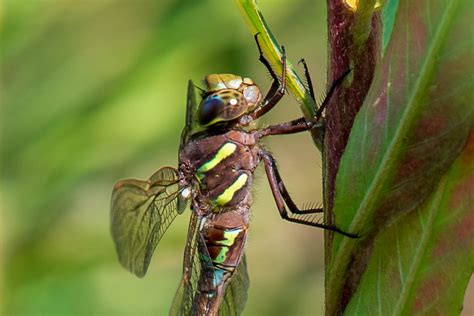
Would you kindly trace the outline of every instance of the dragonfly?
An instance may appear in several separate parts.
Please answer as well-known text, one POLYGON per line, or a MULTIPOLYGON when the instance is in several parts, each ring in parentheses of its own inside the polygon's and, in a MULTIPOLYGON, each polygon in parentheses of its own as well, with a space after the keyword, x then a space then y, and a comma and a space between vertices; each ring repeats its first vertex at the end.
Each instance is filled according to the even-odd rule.
MULTIPOLYGON (((120 263, 138 277, 144 277, 155 249, 161 238, 178 214, 182 214, 189 206, 191 213, 183 261, 183 275, 171 306, 170 315, 239 315, 245 306, 249 281, 244 250, 247 238, 252 200, 251 190, 254 171, 262 161, 280 215, 284 220, 334 231, 349 237, 356 237, 336 227, 318 222, 313 215, 322 212, 321 208, 299 209, 291 197, 283 182, 274 158, 261 144, 261 140, 267 136, 297 133, 323 127, 322 113, 331 96, 348 72, 344 74, 332 84, 325 98, 312 120, 302 118, 263 128, 251 128, 251 123, 271 110, 281 99, 285 93, 286 83, 286 53, 282 45, 282 71, 280 80, 262 53, 257 34, 255 38, 260 55, 259 59, 271 75, 273 81, 265 97, 252 79, 230 74, 211 74, 205 77, 206 89, 201 89, 201 102, 196 101, 196 87, 192 81, 188 82, 185 125, 182 132, 178 158, 178 168, 164 167, 155 172, 148 180, 126 179, 117 182, 113 189, 111 203, 111 231, 120 263)), ((307 66, 303 59, 310 95, 315 99, 307 66)))

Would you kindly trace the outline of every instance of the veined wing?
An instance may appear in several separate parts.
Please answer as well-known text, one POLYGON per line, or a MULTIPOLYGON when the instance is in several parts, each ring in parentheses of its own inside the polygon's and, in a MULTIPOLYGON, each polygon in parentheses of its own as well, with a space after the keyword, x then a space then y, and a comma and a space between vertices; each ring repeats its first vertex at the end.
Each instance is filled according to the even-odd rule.
POLYGON ((122 180, 116 183, 113 189, 111 203, 111 231, 120 263, 127 269, 139 277, 143 277, 146 272, 155 248, 165 232, 178 213, 177 208, 178 183, 179 177, 176 169, 169 167, 164 167, 155 172, 147 181, 132 179, 122 180))
POLYGON ((201 273, 201 264, 199 259, 197 239, 199 234, 200 221, 196 214, 192 211, 188 231, 188 235, 184 254, 183 265, 183 276, 171 306, 169 316, 184 316, 191 315, 194 296, 198 289, 198 283, 201 273))
POLYGON ((189 80, 188 83, 187 99, 186 106, 186 112, 185 125, 182 132, 180 150, 182 149, 189 139, 189 136, 194 133, 199 129, 199 125, 197 122, 197 117, 196 117, 198 109, 198 103, 196 97, 196 88, 192 80, 189 80))
POLYGON ((246 258, 245 254, 244 254, 237 268, 229 282, 226 288, 223 300, 219 309, 219 316, 236 316, 241 314, 245 306, 247 300, 248 294, 247 296, 249 285, 249 278, 247 270, 246 258))

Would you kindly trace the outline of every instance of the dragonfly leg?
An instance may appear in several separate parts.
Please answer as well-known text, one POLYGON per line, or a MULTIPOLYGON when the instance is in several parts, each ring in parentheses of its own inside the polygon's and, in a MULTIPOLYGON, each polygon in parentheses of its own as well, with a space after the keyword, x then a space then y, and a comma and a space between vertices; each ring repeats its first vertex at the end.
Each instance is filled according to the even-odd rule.
POLYGON ((259 59, 262 64, 266 67, 270 74, 273 80, 272 84, 270 88, 265 96, 261 106, 256 108, 250 115, 255 119, 256 119, 265 114, 273 108, 283 96, 285 92, 286 86, 286 55, 284 46, 281 46, 282 54, 281 58, 282 66, 281 83, 278 78, 278 77, 271 67, 269 62, 264 56, 259 42, 258 37, 260 33, 256 33, 254 37, 259 51, 259 59))
POLYGON ((315 120, 308 121, 303 117, 287 122, 269 126, 258 130, 258 137, 261 138, 266 136, 275 135, 280 135, 297 133, 309 130, 315 128, 323 128, 323 122, 315 120))
POLYGON ((336 232, 348 237, 355 238, 359 236, 357 235, 343 231, 335 226, 327 225, 317 222, 315 222, 310 219, 302 217, 292 217, 288 212, 285 205, 289 208, 290 212, 297 215, 313 214, 314 213, 323 212, 323 208, 304 210, 300 210, 293 201, 290 196, 284 185, 276 165, 274 158, 267 151, 261 151, 261 156, 263 160, 268 180, 281 217, 286 220, 292 222, 310 226, 317 227, 336 232))
POLYGON ((302 210, 299 209, 292 199, 282 180, 281 176, 276 165, 276 163, 272 155, 265 151, 262 155, 264 162, 266 170, 270 183, 273 192, 272 182, 276 183, 277 192, 283 201, 288 207, 291 213, 296 214, 311 214, 324 212, 322 208, 302 210))
POLYGON ((310 96, 313 100, 314 101, 316 101, 315 97, 314 90, 310 74, 308 68, 308 67, 304 58, 303 58, 298 62, 301 63, 303 65, 304 69, 304 73, 307 85, 307 88, 309 92, 310 96))
MULTIPOLYGON (((327 90, 326 95, 323 101, 317 110, 315 115, 315 119, 319 119, 322 115, 322 113, 330 101, 335 91, 347 76, 352 70, 353 69, 348 69, 340 76, 335 80, 332 83, 329 89, 327 90)), ((307 70, 308 69, 305 69, 305 74, 307 70)), ((309 76, 309 72, 308 75, 306 76, 309 76)))
MULTIPOLYGON (((341 76, 332 83, 324 100, 321 105, 317 110, 315 116, 312 120, 307 120, 303 117, 287 122, 279 124, 269 126, 265 128, 259 130, 259 138, 271 135, 276 135, 289 134, 301 132, 306 131, 312 129, 324 129, 324 123, 321 119, 322 113, 328 104, 336 89, 350 72, 352 70, 348 70, 341 76)), ((305 75, 310 86, 311 87, 311 81, 307 66, 303 58, 301 61, 305 68, 305 75)), ((310 88, 310 94, 314 99, 314 94, 313 90, 314 89, 310 88)))

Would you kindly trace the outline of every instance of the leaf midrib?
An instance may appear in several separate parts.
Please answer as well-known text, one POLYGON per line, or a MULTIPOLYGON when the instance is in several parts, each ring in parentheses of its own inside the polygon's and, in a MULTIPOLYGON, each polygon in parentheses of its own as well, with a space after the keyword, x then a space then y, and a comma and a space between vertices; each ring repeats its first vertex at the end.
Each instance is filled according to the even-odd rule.
POLYGON ((437 213, 439 204, 442 197, 447 182, 443 179, 436 191, 435 195, 429 205, 427 212, 429 212, 429 218, 422 232, 421 241, 418 245, 418 248, 412 256, 414 258, 411 265, 411 268, 408 273, 405 282, 402 284, 400 296, 393 312, 392 313, 393 316, 400 315, 404 308, 409 297, 410 291, 414 282, 417 272, 419 272, 419 268, 425 253, 426 253, 427 247, 426 247, 431 239, 434 219, 437 213))

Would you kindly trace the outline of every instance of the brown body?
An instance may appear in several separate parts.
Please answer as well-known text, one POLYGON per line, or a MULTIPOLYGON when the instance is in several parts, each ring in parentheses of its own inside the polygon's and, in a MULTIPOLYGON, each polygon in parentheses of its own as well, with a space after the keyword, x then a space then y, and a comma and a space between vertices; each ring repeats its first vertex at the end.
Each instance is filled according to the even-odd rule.
POLYGON ((193 311, 198 315, 216 315, 227 284, 242 258, 248 230, 250 209, 252 201, 251 190, 253 179, 253 174, 260 161, 256 135, 252 132, 234 130, 219 135, 200 137, 189 141, 180 154, 180 169, 183 181, 182 185, 194 187, 196 192, 192 199, 192 207, 201 219, 198 238, 199 253, 209 255, 200 258, 202 273, 198 285, 198 289, 193 304, 193 311), (237 189, 232 190, 232 198, 224 204, 215 201, 243 174, 247 175, 245 183, 237 189), (216 154, 225 144, 234 144, 235 148, 230 155, 222 159, 216 158, 216 154), (213 168, 199 175, 199 167, 214 159, 218 162, 213 168))
POLYGON ((199 138, 195 140, 191 140, 180 154, 180 172, 183 173, 185 181, 192 185, 196 183, 199 187, 199 193, 196 198, 200 205, 206 205, 210 209, 201 209, 196 211, 204 211, 199 215, 205 215, 213 210, 214 206, 213 201, 229 187, 242 173, 246 173, 248 177, 245 186, 236 193, 231 201, 223 205, 218 205, 222 208, 233 208, 241 206, 245 206, 250 207, 252 202, 251 198, 250 189, 253 179, 253 173, 260 161, 258 153, 260 149, 256 141, 256 137, 253 132, 241 131, 237 131, 233 130, 223 134, 199 138), (213 158, 218 150, 224 145, 229 143, 235 144, 236 148, 234 152, 216 165, 216 166, 204 174, 203 178, 199 180, 196 176, 198 168, 213 158))
MULTIPOLYGON (((277 208, 282 219, 295 223, 332 230, 349 237, 358 236, 314 220, 311 214, 321 213, 322 209, 299 209, 291 198, 282 180, 273 157, 257 144, 265 136, 298 133, 314 128, 322 128, 321 115, 335 89, 349 71, 334 82, 320 108, 316 111, 314 119, 310 121, 303 118, 251 131, 245 130, 251 123, 272 109, 285 94, 286 62, 283 46, 281 83, 262 53, 256 33, 255 37, 260 54, 260 59, 274 80, 265 97, 251 79, 229 74, 213 74, 205 77, 206 89, 200 89, 202 99, 197 108, 194 83, 189 82, 185 126, 182 133, 179 158, 179 168, 164 167, 155 172, 148 180, 127 179, 120 181, 114 186, 111 203, 111 220, 112 234, 121 264, 139 277, 144 276, 155 248, 175 217, 185 211, 187 203, 191 201, 192 212, 184 256, 182 280, 176 294, 170 311, 170 315, 240 315, 245 305, 249 283, 244 250, 248 230, 250 209, 252 202, 251 189, 255 168, 262 160, 277 208)), ((307 82, 311 82, 306 65, 303 61, 307 82)), ((309 94, 314 99, 314 94, 310 84, 309 94)))

